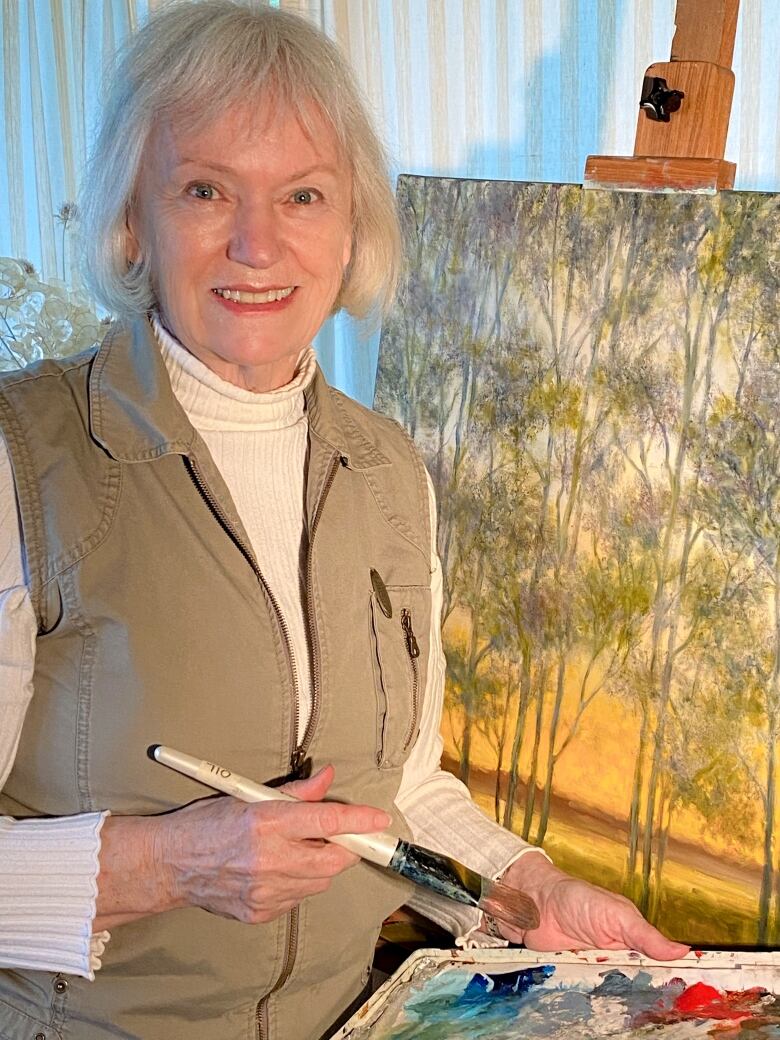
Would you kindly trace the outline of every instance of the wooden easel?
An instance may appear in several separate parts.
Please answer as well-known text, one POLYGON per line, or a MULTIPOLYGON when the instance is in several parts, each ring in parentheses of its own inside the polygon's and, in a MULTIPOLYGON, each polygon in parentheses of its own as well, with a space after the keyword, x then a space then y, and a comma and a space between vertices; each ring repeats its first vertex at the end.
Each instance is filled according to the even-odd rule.
POLYGON ((639 114, 633 157, 589 156, 585 165, 584 186, 631 190, 688 190, 710 192, 734 187, 736 164, 725 161, 724 157, 734 86, 734 74, 731 68, 740 0, 677 0, 675 33, 670 61, 652 64, 645 74, 645 88, 650 88, 660 80, 665 81, 670 96, 665 97, 663 88, 657 89, 653 98, 648 98, 639 114), (678 91, 685 97, 674 97, 678 91))

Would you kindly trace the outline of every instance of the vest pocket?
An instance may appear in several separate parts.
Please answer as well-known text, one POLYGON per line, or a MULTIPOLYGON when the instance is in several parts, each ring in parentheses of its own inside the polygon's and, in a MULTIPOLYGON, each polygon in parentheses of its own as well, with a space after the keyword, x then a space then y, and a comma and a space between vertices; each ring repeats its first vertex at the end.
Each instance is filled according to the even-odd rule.
POLYGON ((394 768, 402 765, 415 743, 419 729, 427 667, 427 647, 430 622, 430 590, 424 587, 408 586, 383 586, 381 598, 373 591, 370 606, 375 684, 377 698, 376 761, 379 768, 394 768))
POLYGON ((0 1040, 34 1040, 38 1037, 43 1037, 47 1040, 62 1040, 62 1034, 51 1026, 15 1008, 4 1001, 0 999, 0 1040))

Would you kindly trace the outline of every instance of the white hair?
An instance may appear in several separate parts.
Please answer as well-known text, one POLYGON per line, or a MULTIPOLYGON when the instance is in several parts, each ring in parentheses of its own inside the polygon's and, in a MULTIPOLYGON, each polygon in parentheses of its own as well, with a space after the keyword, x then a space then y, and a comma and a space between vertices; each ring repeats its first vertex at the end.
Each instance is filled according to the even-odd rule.
POLYGON ((290 106, 305 128, 310 128, 312 105, 330 123, 352 174, 352 255, 334 310, 343 307, 358 318, 389 308, 397 284, 401 253, 398 219, 383 150, 347 63, 334 43, 302 17, 244 0, 186 0, 164 7, 131 40, 118 61, 108 87, 99 134, 85 179, 80 210, 87 280, 99 301, 118 318, 145 313, 156 304, 149 262, 130 263, 127 218, 137 184, 145 146, 157 119, 170 115, 191 127, 211 121, 237 101, 254 103, 270 98, 290 106))

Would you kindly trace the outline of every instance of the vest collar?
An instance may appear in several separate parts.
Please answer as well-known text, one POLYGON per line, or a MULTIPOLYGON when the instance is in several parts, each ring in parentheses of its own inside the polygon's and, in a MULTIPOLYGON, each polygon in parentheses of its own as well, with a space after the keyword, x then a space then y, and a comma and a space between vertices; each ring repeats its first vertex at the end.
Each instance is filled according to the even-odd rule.
POLYGON ((328 445, 341 456, 344 466, 356 470, 360 470, 389 465, 390 461, 367 431, 360 428, 350 417, 342 404, 342 395, 329 387, 318 364, 313 379, 304 392, 311 435, 328 445))
MULTIPOLYGON (((91 370, 89 382, 90 426, 93 437, 115 460, 123 462, 143 462, 168 454, 190 455, 200 439, 172 390, 168 374, 149 321, 144 317, 127 326, 113 325, 99 348, 91 370)), ((311 435, 340 455, 345 465, 354 469, 366 469, 389 464, 389 460, 367 431, 358 427, 340 404, 340 395, 329 388, 318 365, 314 377, 304 392, 311 435)))
POLYGON ((101 344, 90 372, 89 382, 90 426, 93 437, 116 461, 127 462, 147 461, 171 453, 189 455, 196 437, 196 432, 173 393, 163 359, 157 346, 149 321, 144 318, 133 322, 131 326, 113 325, 101 344))

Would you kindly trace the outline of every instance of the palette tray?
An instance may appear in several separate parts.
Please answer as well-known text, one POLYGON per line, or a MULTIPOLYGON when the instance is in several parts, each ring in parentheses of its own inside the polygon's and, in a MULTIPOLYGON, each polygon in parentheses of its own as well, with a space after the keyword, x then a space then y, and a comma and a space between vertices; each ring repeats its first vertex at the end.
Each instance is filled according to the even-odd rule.
POLYGON ((589 951, 581 953, 540 954, 524 950, 417 950, 332 1039, 337 1040, 526 1040, 530 1038, 585 1040, 606 1037, 652 1037, 656 1040, 718 1037, 780 1040, 780 952, 695 952, 680 960, 659 963, 630 952, 589 951))

